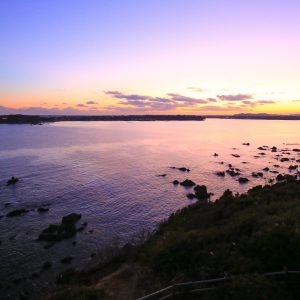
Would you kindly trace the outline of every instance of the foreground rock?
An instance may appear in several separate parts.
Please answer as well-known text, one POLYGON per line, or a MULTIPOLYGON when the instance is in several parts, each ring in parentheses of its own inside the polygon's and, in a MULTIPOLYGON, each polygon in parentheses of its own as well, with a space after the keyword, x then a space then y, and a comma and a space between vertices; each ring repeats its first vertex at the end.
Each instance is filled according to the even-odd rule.
POLYGON ((198 186, 194 187, 195 197, 200 200, 206 199, 210 197, 211 193, 210 195, 207 191, 207 187, 204 185, 196 185, 198 186))
POLYGON ((52 242, 56 242, 61 241, 61 240, 70 238, 76 235, 77 231, 76 224, 77 221, 81 219, 81 214, 80 214, 73 213, 63 217, 61 222, 62 223, 57 225, 51 224, 45 229, 41 232, 38 238, 38 240, 43 240, 52 242))

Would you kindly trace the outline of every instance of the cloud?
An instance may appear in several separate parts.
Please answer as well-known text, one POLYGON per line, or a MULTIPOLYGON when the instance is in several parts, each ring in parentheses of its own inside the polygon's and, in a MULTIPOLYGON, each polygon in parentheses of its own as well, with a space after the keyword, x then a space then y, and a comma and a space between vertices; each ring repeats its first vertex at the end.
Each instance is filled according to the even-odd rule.
POLYGON ((120 99, 135 100, 145 100, 149 99, 149 96, 138 95, 134 94, 128 95, 122 93, 118 91, 106 91, 104 92, 108 95, 114 96, 112 97, 120 99))
POLYGON ((117 103, 121 105, 126 105, 139 108, 147 108, 151 110, 174 110, 178 108, 189 107, 195 107, 200 104, 206 104, 212 100, 200 99, 186 96, 178 94, 172 93, 167 94, 167 97, 154 97, 145 95, 133 94, 125 94, 121 92, 117 91, 106 91, 105 93, 117 99, 123 99, 117 103))
POLYGON ((77 104, 76 106, 78 107, 85 108, 88 106, 84 104, 77 104))
POLYGON ((276 101, 270 100, 261 100, 253 101, 245 100, 243 101, 242 102, 243 106, 246 106, 253 107, 261 105, 276 104, 276 101))
POLYGON ((258 105, 272 104, 276 104, 276 101, 270 100, 261 100, 254 102, 258 105))
POLYGON ((171 93, 167 94, 172 100, 180 102, 187 104, 204 104, 208 102, 207 100, 200 99, 189 97, 184 96, 179 94, 178 94, 171 93))
POLYGON ((207 91, 206 89, 195 87, 189 87, 186 89, 191 90, 198 92, 202 92, 207 91))
POLYGON ((97 105, 98 103, 99 102, 91 101, 87 101, 86 104, 89 105, 97 105))
POLYGON ((220 100, 227 101, 240 101, 244 100, 253 99, 253 96, 250 94, 236 94, 232 95, 217 95, 217 96, 220 100))

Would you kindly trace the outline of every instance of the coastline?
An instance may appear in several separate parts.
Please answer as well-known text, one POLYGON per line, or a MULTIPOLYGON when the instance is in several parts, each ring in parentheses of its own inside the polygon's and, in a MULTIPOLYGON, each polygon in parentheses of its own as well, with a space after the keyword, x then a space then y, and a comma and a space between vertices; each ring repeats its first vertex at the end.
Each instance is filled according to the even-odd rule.
POLYGON ((136 121, 140 122, 161 121, 203 121, 206 119, 226 119, 249 120, 300 120, 300 115, 283 115, 261 114, 248 114, 226 115, 112 115, 82 116, 76 115, 72 116, 68 115, 54 116, 30 115, 0 115, 0 124, 22 124, 41 125, 47 123, 64 122, 68 121, 72 122, 77 121, 85 122, 94 121, 102 121, 106 122, 111 121, 136 121))
MULTIPOLYGON (((246 194, 234 195, 228 189, 215 203, 201 200, 172 214, 168 219, 159 225, 157 230, 147 237, 145 241, 138 245, 127 244, 112 258, 106 263, 96 265, 83 271, 70 270, 57 276, 64 289, 51 295, 46 299, 52 300, 69 299, 70 294, 75 300, 78 295, 96 294, 96 299, 136 299, 167 286, 171 283, 177 283, 192 280, 199 280, 223 277, 225 273, 236 276, 239 280, 247 278, 246 286, 253 288, 257 287, 269 289, 270 299, 275 299, 271 289, 282 295, 289 294, 285 287, 273 282, 263 281, 259 274, 280 270, 285 267, 291 270, 300 270, 300 221, 297 216, 300 211, 300 183, 294 176, 288 176, 285 181, 265 186, 257 186, 249 190, 246 194), (252 281, 257 277, 259 282, 252 281)), ((228 299, 216 294, 213 299, 228 299)), ((237 289, 242 282, 235 282, 237 289)))

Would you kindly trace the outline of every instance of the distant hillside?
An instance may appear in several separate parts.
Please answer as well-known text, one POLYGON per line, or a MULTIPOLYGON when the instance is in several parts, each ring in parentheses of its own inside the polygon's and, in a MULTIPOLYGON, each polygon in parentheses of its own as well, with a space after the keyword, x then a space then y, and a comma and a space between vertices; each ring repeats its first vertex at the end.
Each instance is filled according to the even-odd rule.
POLYGON ((194 115, 124 115, 116 116, 118 115, 95 116, 43 116, 21 115, 4 115, 0 117, 0 124, 39 124, 52 122, 73 121, 202 121, 206 119, 202 116, 194 115))

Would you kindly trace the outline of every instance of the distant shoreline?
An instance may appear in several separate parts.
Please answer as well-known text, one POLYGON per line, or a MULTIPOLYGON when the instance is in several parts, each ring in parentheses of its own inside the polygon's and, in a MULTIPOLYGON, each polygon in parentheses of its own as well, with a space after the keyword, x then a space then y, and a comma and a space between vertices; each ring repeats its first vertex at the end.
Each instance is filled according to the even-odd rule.
POLYGON ((19 114, 15 115, 0 115, 0 124, 22 124, 41 125, 45 123, 50 123, 68 121, 203 121, 208 118, 226 119, 257 120, 300 120, 300 115, 280 115, 258 114, 248 114, 226 115, 209 115, 205 116, 195 115, 119 115, 85 116, 52 116, 30 115, 24 115, 19 114))

